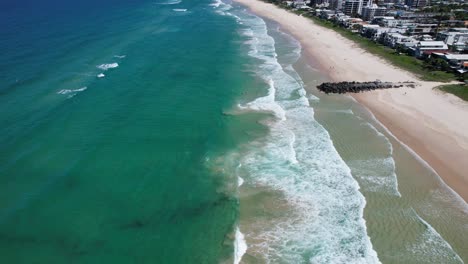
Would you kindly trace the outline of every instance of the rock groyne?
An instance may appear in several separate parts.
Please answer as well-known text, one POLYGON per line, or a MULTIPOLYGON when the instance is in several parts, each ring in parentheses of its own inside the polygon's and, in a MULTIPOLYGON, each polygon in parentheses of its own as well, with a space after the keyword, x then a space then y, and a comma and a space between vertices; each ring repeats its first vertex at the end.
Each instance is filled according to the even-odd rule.
POLYGON ((398 83, 390 82, 375 81, 371 82, 356 82, 337 82, 333 83, 329 82, 323 83, 316 87, 321 91, 327 93, 325 94, 336 93, 340 94, 347 93, 356 93, 375 90, 380 89, 399 88, 404 87, 408 87, 415 88, 415 82, 396 82, 398 83))

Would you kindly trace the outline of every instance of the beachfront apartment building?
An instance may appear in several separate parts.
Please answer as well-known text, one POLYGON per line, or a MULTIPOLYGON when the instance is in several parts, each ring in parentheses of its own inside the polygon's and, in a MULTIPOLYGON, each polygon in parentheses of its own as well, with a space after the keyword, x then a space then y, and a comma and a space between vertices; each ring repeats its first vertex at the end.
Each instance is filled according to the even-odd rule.
POLYGON ((454 54, 448 53, 442 55, 443 59, 445 59, 449 64, 455 68, 461 68, 464 64, 468 63, 468 54, 454 54))
POLYGON ((299 9, 303 9, 303 8, 308 6, 311 2, 310 0, 294 0, 290 1, 285 1, 286 5, 291 7, 299 9))
POLYGON ((386 13, 387 9, 384 7, 380 7, 375 4, 372 4, 362 8, 362 18, 366 21, 371 21, 373 20, 375 16, 384 16, 386 13))
POLYGON ((448 46, 442 41, 419 41, 414 48, 410 48, 414 50, 414 55, 419 58, 427 57, 433 53, 444 53, 449 51, 448 46))
POLYGON ((362 14, 363 2, 363 0, 346 0, 343 6, 343 12, 347 15, 354 17, 355 17, 362 14))
POLYGON ((344 4, 343 0, 330 0, 329 4, 329 8, 333 10, 342 10, 343 8, 343 2, 344 4))
POLYGON ((439 58, 445 60, 448 64, 450 68, 459 73, 462 74, 466 73, 468 70, 468 54, 462 54, 442 53, 437 53, 436 52, 432 53, 432 57, 439 58))
POLYGON ((431 18, 441 14, 435 13, 431 13, 423 12, 417 13, 410 11, 396 11, 397 16, 398 14, 399 19, 410 20, 418 20, 431 18))
POLYGON ((455 31, 444 31, 439 33, 438 32, 436 39, 442 41, 443 41, 448 45, 450 50, 455 51, 461 52, 467 50, 468 48, 468 32, 466 33, 459 32, 455 31))
POLYGON ((391 16, 374 16, 373 20, 372 18, 372 23, 375 24, 377 24, 383 27, 394 27, 397 25, 395 17, 391 16))
MULTIPOLYGON (((451 28, 438 34, 437 40, 434 40, 435 33, 439 31, 439 24, 423 22, 434 20, 432 17, 433 13, 429 15, 410 12, 403 12, 395 14, 398 18, 387 15, 391 12, 382 12, 377 14, 383 16, 377 16, 372 11, 377 10, 377 5, 368 3, 366 7, 362 7, 364 0, 346 0, 343 6, 343 11, 326 9, 317 9, 315 13, 319 16, 343 27, 350 29, 351 32, 358 33, 365 37, 395 49, 399 52, 404 52, 416 57, 421 58, 429 57, 434 53, 445 53, 450 50, 455 51, 460 53, 468 50, 468 28, 451 28), (365 22, 358 16, 360 15, 371 23, 365 22)), ((336 1, 334 6, 340 5, 336 1)))
POLYGON ((330 5, 329 0, 312 0, 311 2, 311 6, 322 7, 328 7, 330 5))
POLYGON ((392 17, 384 16, 386 17, 375 17, 374 19, 376 24, 378 24, 383 27, 404 27, 406 28, 410 26, 415 26, 418 24, 411 20, 394 19, 396 18, 392 17))
POLYGON ((343 25, 347 28, 350 28, 352 32, 358 32, 361 30, 357 30, 355 29, 366 23, 361 19, 359 18, 354 18, 347 16, 350 18, 348 18, 343 21, 343 25))
POLYGON ((378 41, 380 40, 381 36, 385 33, 389 32, 391 29, 392 28, 387 28, 381 27, 377 25, 363 25, 361 31, 361 35, 368 38, 373 40, 377 42, 378 41))
POLYGON ((407 33, 410 35, 416 35, 433 34, 435 33, 438 26, 437 24, 416 24, 408 27, 408 29, 407 33))
POLYGON ((318 10, 319 14, 320 17, 324 19, 330 20, 331 18, 335 16, 335 11, 324 9, 322 10, 318 10))
POLYGON ((463 28, 465 27, 461 28, 457 28, 453 27, 454 28, 451 28, 447 31, 451 32, 466 33, 468 33, 468 28, 463 28))
POLYGON ((407 50, 411 48, 416 46, 419 41, 417 40, 413 37, 403 35, 402 32, 388 32, 384 34, 383 39, 383 44, 392 48, 399 48, 402 50, 407 50))
POLYGON ((405 5, 409 7, 416 8, 421 8, 426 6, 428 2, 427 0, 405 0, 405 5))

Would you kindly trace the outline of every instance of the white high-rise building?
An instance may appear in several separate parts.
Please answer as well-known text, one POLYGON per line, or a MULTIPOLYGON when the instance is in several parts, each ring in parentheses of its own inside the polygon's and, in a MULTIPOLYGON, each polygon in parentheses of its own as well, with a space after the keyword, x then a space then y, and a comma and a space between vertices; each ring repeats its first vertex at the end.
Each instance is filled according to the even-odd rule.
POLYGON ((385 7, 379 7, 375 4, 371 4, 373 5, 370 5, 363 7, 362 14, 363 19, 366 21, 372 21, 375 16, 384 16, 386 12, 387 11, 385 7))
POLYGON ((347 15, 354 17, 357 15, 361 15, 362 13, 363 4, 363 0, 346 0, 343 7, 343 12, 347 15))
POLYGON ((343 4, 344 0, 331 0, 330 3, 329 8, 333 10, 342 10, 343 8, 343 4))

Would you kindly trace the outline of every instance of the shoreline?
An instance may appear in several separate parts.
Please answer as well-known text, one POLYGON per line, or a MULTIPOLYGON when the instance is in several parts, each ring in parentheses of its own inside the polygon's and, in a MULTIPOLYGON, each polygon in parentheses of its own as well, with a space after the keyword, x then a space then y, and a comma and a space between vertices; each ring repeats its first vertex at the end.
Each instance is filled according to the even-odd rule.
POLYGON ((468 160, 468 104, 455 96, 437 91, 432 89, 443 83, 427 82, 421 81, 412 74, 396 67, 361 48, 355 43, 343 37, 334 31, 317 25, 310 19, 297 15, 271 4, 256 0, 233 0, 247 7, 256 14, 279 23, 282 28, 296 38, 301 43, 305 57, 312 61, 333 81, 372 81, 378 80, 396 82, 413 81, 419 84, 416 88, 403 88, 373 91, 356 94, 349 94, 365 107, 400 141, 407 146, 434 169, 443 181, 466 202, 468 201, 468 162, 463 162, 468 160))

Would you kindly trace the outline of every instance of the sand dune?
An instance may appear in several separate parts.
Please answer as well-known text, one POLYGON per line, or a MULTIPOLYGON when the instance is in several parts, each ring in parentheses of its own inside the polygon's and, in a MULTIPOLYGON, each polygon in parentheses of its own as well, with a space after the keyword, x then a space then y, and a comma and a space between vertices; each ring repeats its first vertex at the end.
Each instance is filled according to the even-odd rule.
POLYGON ((306 54, 315 65, 320 65, 322 72, 335 81, 372 81, 378 79, 384 81, 416 81, 419 85, 415 88, 404 88, 385 90, 380 90, 353 95, 358 101, 365 106, 401 141, 412 149, 422 158, 442 177, 444 181, 466 201, 468 200, 468 103, 450 94, 445 94, 433 89, 441 83, 423 82, 410 73, 391 65, 382 59, 360 48, 356 44, 333 31, 314 24, 310 19, 296 15, 273 5, 256 0, 234 0, 252 9, 254 13, 277 22, 288 32, 300 41, 306 54))

